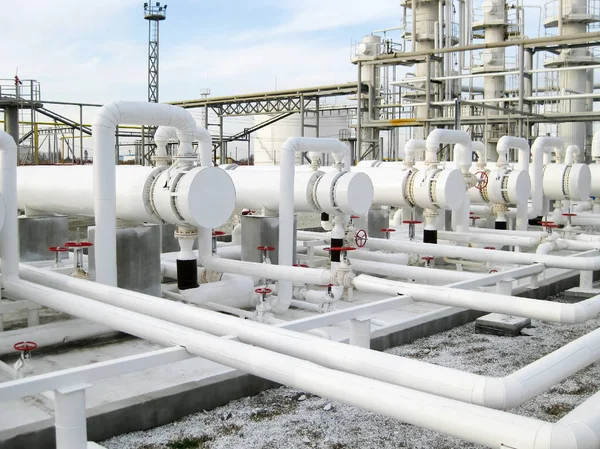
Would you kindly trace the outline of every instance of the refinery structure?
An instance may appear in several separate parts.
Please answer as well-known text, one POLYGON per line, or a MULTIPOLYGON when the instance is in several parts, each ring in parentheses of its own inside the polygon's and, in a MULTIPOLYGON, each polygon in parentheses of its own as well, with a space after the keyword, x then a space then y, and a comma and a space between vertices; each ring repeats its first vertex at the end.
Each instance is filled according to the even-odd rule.
MULTIPOLYGON (((79 103, 44 97, 41 82, 17 77, 0 80, 0 107, 4 128, 0 137, 0 449, 125 447, 115 436, 152 429, 281 385, 414 426, 424 435, 406 437, 401 447, 483 447, 513 449, 600 449, 600 381, 596 378, 577 390, 578 399, 549 416, 522 412, 531 401, 551 400, 560 388, 594 367, 600 357, 600 290, 595 282, 600 270, 600 134, 596 70, 600 68, 600 0, 549 0, 540 7, 504 0, 402 0, 397 9, 397 27, 367 31, 351 45, 349 62, 356 76, 352 82, 213 97, 207 89, 198 98, 162 103, 159 94, 159 26, 168 25, 166 4, 144 3, 143 17, 148 23, 148 96, 139 102, 79 103), (427 361, 432 348, 413 357, 394 353, 398 347, 466 325, 472 327, 471 340, 494 334, 495 347, 480 350, 483 369, 427 361), (560 326, 560 344, 542 339, 533 359, 510 349, 530 330, 547 326, 560 326), (510 352, 517 367, 503 375, 485 370, 485 364, 510 352), (422 443, 431 431, 460 443, 422 443), (231 126, 240 117, 249 118, 242 130, 231 126)), ((130 448, 209 448, 218 443, 218 435, 193 439, 185 439, 130 448)), ((295 445, 292 441, 255 447, 359 447, 312 435, 295 445)), ((220 436, 244 438, 251 430, 237 423, 220 436)), ((255 423, 268 419, 265 413, 251 416, 255 423)), ((213 447, 252 447, 249 442, 213 447)), ((388 447, 372 441, 360 447, 388 447)))

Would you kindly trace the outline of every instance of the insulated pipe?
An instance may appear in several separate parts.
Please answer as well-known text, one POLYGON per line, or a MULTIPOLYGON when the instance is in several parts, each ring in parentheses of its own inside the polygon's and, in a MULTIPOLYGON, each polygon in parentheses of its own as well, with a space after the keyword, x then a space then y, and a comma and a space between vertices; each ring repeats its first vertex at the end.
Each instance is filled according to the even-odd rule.
MULTIPOLYGON (((151 316, 165 316, 181 325, 210 332, 216 335, 233 335, 245 343, 269 349, 315 362, 334 369, 338 369, 410 388, 464 401, 496 408, 513 408, 595 361, 598 357, 600 330, 595 331, 563 347, 528 366, 504 378, 485 377, 415 360, 337 343, 312 336, 208 311, 130 291, 112 287, 97 288, 99 285, 21 264, 22 275, 71 292, 79 292, 107 303, 122 305, 130 310, 142 310, 151 316)), ((394 408, 402 405, 401 401, 394 408)))
POLYGON ((570 257, 511 252, 445 245, 434 246, 413 241, 409 242, 393 240, 370 238, 365 246, 372 249, 389 250, 400 252, 425 254, 437 257, 463 258, 469 260, 498 263, 530 265, 536 263, 542 263, 548 267, 588 271, 595 271, 600 270, 600 258, 597 254, 593 257, 570 257))
POLYGON ((180 292, 185 301, 195 304, 201 305, 208 302, 214 302, 219 303, 224 300, 227 300, 227 304, 231 305, 232 300, 239 302, 238 307, 250 307, 256 304, 251 298, 254 294, 254 283, 251 277, 238 276, 234 278, 215 282, 211 282, 204 284, 200 284, 197 288, 181 290, 180 292))
POLYGON ((389 295, 396 294, 408 294, 415 300, 437 304, 524 317, 566 324, 578 324, 598 317, 600 313, 600 295, 591 298, 574 304, 558 303, 504 295, 429 285, 425 286, 383 279, 365 275, 359 275, 353 279, 354 286, 360 291, 389 295))
MULTIPOLYGON (((84 298, 47 288, 24 281, 7 282, 7 293, 20 297, 36 297, 40 303, 69 314, 90 319, 107 316, 116 329, 167 346, 180 345, 191 353, 213 361, 272 381, 381 414, 408 423, 462 438, 468 441, 493 447, 507 446, 522 449, 592 449, 598 443, 591 429, 586 425, 590 420, 570 425, 558 423, 552 424, 533 419, 456 401, 323 367, 310 362, 231 340, 220 338, 179 325, 84 298)), ((563 420, 571 419, 568 414, 563 420)), ((584 403, 587 412, 590 407, 584 403)))
MULTIPOLYGON (((212 166, 212 137, 209 131, 198 123, 196 123, 196 129, 193 135, 194 140, 198 140, 198 159, 202 167, 203 166, 212 166)), ((154 140, 160 150, 161 150, 159 156, 167 156, 166 147, 169 141, 178 138, 178 136, 176 128, 169 126, 159 126, 156 131, 154 136, 154 140)))
POLYGON ((0 232, 0 257, 2 268, 1 278, 3 286, 9 279, 18 278, 19 266, 19 253, 16 180, 17 153, 18 149, 13 138, 7 133, 0 130, 0 194, 4 199, 5 212, 4 223, 0 232))
POLYGON ((404 149, 405 154, 405 158, 404 165, 408 166, 412 166, 417 159, 416 153, 419 153, 418 159, 422 161, 422 154, 424 154, 426 150, 426 140, 422 139, 411 139, 406 142, 404 149))
POLYGON ((383 262, 391 264, 402 265, 407 265, 409 261, 409 257, 407 254, 399 253, 385 253, 381 252, 371 251, 358 250, 350 253, 347 256, 352 263, 352 260, 363 260, 368 261, 383 262))
POLYGON ((524 138, 509 136, 502 136, 497 143, 497 150, 500 162, 501 154, 505 159, 504 163, 508 163, 508 154, 510 149, 514 148, 518 150, 518 155, 517 164, 514 169, 518 170, 529 171, 530 147, 528 141, 524 138))
POLYGON ((485 151, 486 153, 485 144, 481 141, 472 141, 471 146, 472 144, 472 150, 476 153, 478 160, 478 164, 485 164, 486 160, 485 151))
MULTIPOLYGON (((280 179, 279 188, 280 192, 279 211, 279 234, 278 263, 282 266, 290 266, 294 264, 293 255, 295 242, 294 237, 294 193, 295 157, 297 152, 313 151, 324 153, 332 153, 337 163, 345 160, 346 164, 351 156, 349 147, 337 139, 330 139, 299 137, 292 137, 285 141, 280 150, 280 179)), ((283 302, 292 301, 292 282, 279 281, 278 293, 283 302)), ((368 211, 371 202, 370 200, 367 210, 357 211, 359 215, 368 211)))
POLYGON ((179 107, 163 104, 135 102, 112 102, 102 107, 95 117, 92 126, 92 132, 94 147, 94 204, 96 227, 95 239, 96 281, 108 285, 116 285, 117 280, 116 233, 116 204, 115 165, 116 129, 119 124, 160 125, 175 126, 180 143, 178 152, 178 156, 187 156, 193 154, 191 145, 196 127, 195 122, 189 111, 179 107))
POLYGON ((358 272, 369 273, 385 276, 407 279, 413 279, 421 281, 428 281, 442 283, 448 283, 478 279, 487 275, 485 274, 478 274, 461 271, 453 271, 430 268, 417 267, 413 266, 396 265, 388 263, 351 259, 351 264, 354 270, 358 272))
POLYGON ((570 165, 576 163, 580 155, 580 150, 578 146, 576 145, 569 145, 566 150, 565 160, 565 164, 570 165))
POLYGON ((532 155, 532 165, 529 169, 531 184, 531 207, 527 215, 531 218, 538 216, 543 213, 543 177, 544 155, 549 155, 553 151, 560 154, 564 148, 564 144, 561 138, 555 137, 537 137, 531 149, 532 155))
POLYGON ((596 132, 593 137, 591 147, 591 152, 592 158, 596 161, 600 161, 600 132, 596 132))
MULTIPOLYGON (((459 158, 456 159, 461 165, 466 163, 466 153, 470 153, 472 148, 471 141, 469 134, 464 131, 443 129, 434 129, 428 136, 426 140, 426 162, 433 164, 438 164, 437 152, 438 153, 440 144, 461 144, 463 147, 459 151, 459 158)), ((469 159, 469 168, 472 162, 469 159)))

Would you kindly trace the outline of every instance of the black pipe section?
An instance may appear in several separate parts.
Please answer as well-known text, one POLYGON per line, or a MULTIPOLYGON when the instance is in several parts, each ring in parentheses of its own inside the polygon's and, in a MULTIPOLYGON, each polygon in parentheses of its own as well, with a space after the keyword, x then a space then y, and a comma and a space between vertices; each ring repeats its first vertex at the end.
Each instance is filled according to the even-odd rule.
POLYGON ((336 239, 332 238, 331 240, 331 244, 330 257, 331 262, 341 262, 341 251, 339 250, 334 250, 334 248, 339 248, 343 247, 344 243, 343 237, 342 239, 336 239))
POLYGON ((498 230, 506 230, 508 229, 506 221, 495 221, 495 229, 498 230))
POLYGON ((177 283, 179 290, 191 289, 199 287, 198 280, 197 262, 196 259, 188 260, 181 260, 177 259, 177 283))
POLYGON ((328 222, 330 218, 328 213, 324 212, 322 212, 321 215, 321 221, 325 221, 328 222))
POLYGON ((426 243, 437 244, 437 230, 432 230, 424 229, 423 234, 423 243, 426 243))

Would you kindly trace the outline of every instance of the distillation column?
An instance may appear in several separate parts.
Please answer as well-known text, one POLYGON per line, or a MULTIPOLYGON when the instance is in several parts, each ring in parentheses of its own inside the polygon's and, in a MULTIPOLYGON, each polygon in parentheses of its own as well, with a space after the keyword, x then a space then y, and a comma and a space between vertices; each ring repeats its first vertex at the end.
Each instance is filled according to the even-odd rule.
MULTIPOLYGON (((381 68, 377 65, 361 65, 361 83, 368 85, 368 100, 363 95, 360 102, 362 113, 363 123, 380 119, 379 115, 380 109, 375 107, 379 102, 381 96, 380 91, 381 84, 379 74, 385 68, 381 68)), ((381 159, 380 137, 379 128, 373 127, 361 127, 361 148, 358 148, 359 159, 381 159)), ((373 59, 381 54, 381 37, 374 35, 368 35, 363 37, 361 42, 358 47, 358 59, 373 59)))
MULTIPOLYGON (((473 24, 473 30, 483 30, 485 44, 501 42, 505 41, 507 28, 507 16, 505 4, 505 0, 484 0, 483 5, 483 20, 473 24)), ((473 73, 486 73, 503 72, 505 68, 505 48, 490 48, 483 50, 481 55, 482 65, 473 69, 473 73)), ((484 99, 504 98, 506 81, 503 75, 484 77, 484 99)), ((500 137, 506 134, 501 125, 497 124, 488 126, 485 132, 487 147, 487 161, 497 161, 496 144, 500 137)), ((486 111, 487 116, 498 116, 501 112, 491 108, 486 111)), ((504 107, 502 103, 486 103, 491 106, 504 107)))
MULTIPOLYGON (((550 11, 554 4, 547 5, 546 18, 544 24, 546 28, 558 27, 558 35, 564 35, 582 34, 587 32, 588 24, 599 20, 598 16, 591 13, 588 9, 588 0, 557 0, 558 7, 550 11)), ((545 61, 545 66, 549 68, 559 68, 590 65, 599 63, 593 57, 588 48, 574 48, 561 50, 560 54, 545 61)), ((558 96, 589 93, 590 87, 587 82, 587 70, 582 69, 578 70, 567 70, 559 72, 559 89, 558 96)), ((586 130, 587 126, 585 122, 561 122, 558 126, 558 136, 564 140, 565 146, 576 145, 581 149, 586 149, 586 130)), ((574 114, 585 112, 587 107, 585 99, 566 99, 560 101, 559 112, 565 114, 574 114)))
MULTIPOLYGON (((412 35, 413 49, 416 51, 425 51, 435 49, 438 42, 444 39, 440 32, 440 11, 441 7, 440 0, 402 0, 401 5, 408 9, 412 9, 412 35)), ((441 75, 441 70, 436 71, 436 64, 432 63, 428 69, 428 62, 420 62, 415 65, 415 77, 420 80, 426 79, 428 75, 432 78, 439 74, 441 75)), ((415 91, 406 93, 405 97, 411 97, 418 103, 425 103, 427 85, 425 81, 412 82, 415 91)), ((415 107, 415 117, 421 119, 427 118, 429 107, 428 105, 415 107)), ((415 128, 415 133, 414 137, 418 139, 425 139, 424 128, 415 128)), ((430 84, 432 91, 431 101, 438 100, 435 94, 438 84, 430 84)))

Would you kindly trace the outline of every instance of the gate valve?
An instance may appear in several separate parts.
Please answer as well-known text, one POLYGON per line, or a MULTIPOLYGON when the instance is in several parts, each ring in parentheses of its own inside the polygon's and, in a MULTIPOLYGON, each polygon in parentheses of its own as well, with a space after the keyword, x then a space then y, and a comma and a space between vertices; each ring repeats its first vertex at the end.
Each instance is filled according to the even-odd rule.
POLYGON ((18 351, 20 351, 20 356, 13 366, 14 366, 15 371, 24 373, 32 371, 32 368, 30 364, 31 356, 31 351, 38 347, 37 343, 30 341, 22 341, 13 345, 13 348, 18 351))
POLYGON ((574 217, 578 215, 574 213, 564 213, 561 215, 567 218, 567 224, 570 228, 571 227, 572 221, 572 217, 574 217))
POLYGON ((388 239, 390 238, 390 235, 391 233, 396 231, 395 229, 389 228, 382 228, 380 231, 385 234, 385 238, 388 239))
POLYGON ((52 246, 48 248, 49 250, 50 251, 55 253, 54 264, 53 268, 59 268, 63 265, 60 264, 59 253, 69 252, 69 248, 68 247, 60 246, 52 246))
POLYGON ((560 226, 559 225, 553 222, 549 221, 541 221, 540 224, 543 228, 544 227, 548 234, 552 234, 552 230, 557 228, 560 226))
POLYGON ((213 230, 212 233, 212 254, 213 256, 217 254, 217 238, 220 236, 226 235, 224 231, 213 230))
POLYGON ((258 250, 262 252, 262 257, 263 263, 270 264, 271 264, 271 262, 268 253, 275 250, 275 247, 271 246, 258 246, 257 249, 258 250))
POLYGON ((481 217, 472 215, 472 216, 468 217, 470 218, 472 223, 472 227, 475 227, 476 223, 477 220, 481 219, 481 217))
POLYGON ((484 248, 484 249, 489 250, 495 250, 496 248, 491 246, 487 246, 485 247, 484 248))
POLYGON ((347 251, 353 251, 357 249, 358 248, 354 247, 347 246, 345 247, 338 247, 324 248, 324 251, 330 252, 333 251, 339 251, 342 260, 346 260, 347 258, 347 251))
POLYGON ((433 256, 424 256, 420 258, 424 261, 425 261, 425 266, 429 268, 433 267, 433 263, 435 259, 433 256))
POLYGON ((78 275, 87 276, 87 273, 83 269, 83 252, 84 248, 88 248, 94 245, 92 242, 84 241, 83 242, 77 241, 69 241, 64 244, 64 247, 72 248, 74 252, 74 257, 75 261, 74 266, 75 270, 74 275, 78 275))
POLYGON ((410 241, 413 241, 415 237, 415 224, 419 224, 423 223, 421 221, 413 220, 403 220, 402 223, 404 224, 408 224, 408 236, 410 241))

